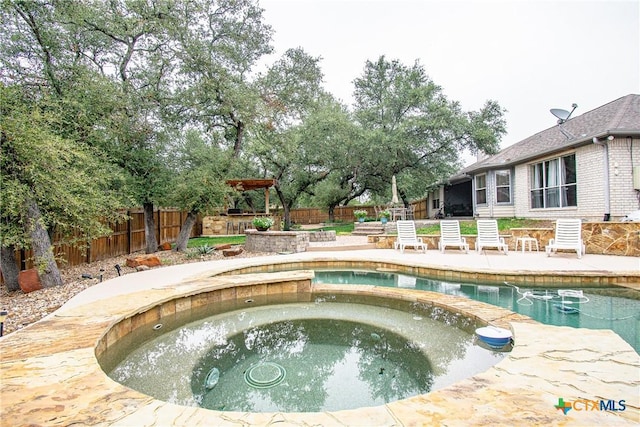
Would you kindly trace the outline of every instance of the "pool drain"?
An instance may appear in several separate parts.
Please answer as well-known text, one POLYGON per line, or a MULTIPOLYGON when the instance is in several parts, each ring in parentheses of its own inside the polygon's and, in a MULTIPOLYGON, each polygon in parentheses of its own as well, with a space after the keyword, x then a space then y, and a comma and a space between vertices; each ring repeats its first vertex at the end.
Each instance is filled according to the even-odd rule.
POLYGON ((253 365, 245 371, 244 377, 247 384, 255 388, 270 388, 275 386, 282 382, 286 376, 286 372, 284 368, 278 364, 271 362, 264 362, 253 365))

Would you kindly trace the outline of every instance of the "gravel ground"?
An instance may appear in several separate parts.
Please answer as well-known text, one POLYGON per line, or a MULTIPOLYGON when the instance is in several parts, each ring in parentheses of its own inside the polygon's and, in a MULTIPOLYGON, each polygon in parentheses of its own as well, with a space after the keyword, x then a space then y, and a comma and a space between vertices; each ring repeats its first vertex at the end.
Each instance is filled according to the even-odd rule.
MULTIPOLYGON (((5 320, 3 327, 5 335, 22 328, 41 319, 59 308, 68 300, 82 291, 98 283, 98 277, 102 273, 102 279, 106 280, 117 277, 116 263, 121 266, 121 275, 137 272, 134 268, 126 267, 126 259, 144 254, 142 252, 95 262, 71 267, 60 267, 64 285, 55 287, 43 289, 25 294, 20 290, 13 292, 7 292, 6 287, 2 286, 0 290, 0 309, 8 311, 8 316, 5 320), (83 274, 92 275, 93 279, 82 279, 83 274)), ((156 254, 165 266, 214 260, 223 258, 221 251, 214 251, 211 255, 199 256, 194 256, 187 253, 178 253, 174 251, 163 251, 156 254)), ((243 251, 238 257, 245 258, 265 255, 265 253, 249 253, 243 251)))

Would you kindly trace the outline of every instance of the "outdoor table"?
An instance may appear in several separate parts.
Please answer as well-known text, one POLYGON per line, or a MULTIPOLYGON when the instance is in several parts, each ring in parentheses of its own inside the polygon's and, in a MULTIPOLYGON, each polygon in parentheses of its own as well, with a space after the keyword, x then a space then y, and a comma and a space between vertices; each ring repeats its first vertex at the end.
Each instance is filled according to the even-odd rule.
POLYGON ((396 221, 398 218, 402 220, 405 220, 406 214, 406 208, 402 207, 400 208, 391 208, 389 209, 391 213, 392 217, 392 221, 396 221))
POLYGON ((528 242, 530 253, 532 250, 532 244, 535 244, 535 247, 536 251, 539 251, 539 248, 537 239, 528 236, 524 236, 522 237, 518 237, 516 241, 516 244, 515 249, 517 252, 518 248, 519 243, 521 245, 521 249, 524 254, 525 251, 525 246, 528 242))

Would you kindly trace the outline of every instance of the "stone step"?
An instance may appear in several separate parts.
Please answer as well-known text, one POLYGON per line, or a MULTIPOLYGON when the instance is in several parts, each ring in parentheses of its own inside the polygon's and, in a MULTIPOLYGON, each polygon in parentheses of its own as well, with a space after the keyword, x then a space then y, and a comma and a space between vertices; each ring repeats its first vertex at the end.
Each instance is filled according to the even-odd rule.
POLYGON ((356 223, 352 234, 357 235, 365 235, 384 234, 384 225, 380 223, 374 222, 366 222, 364 223, 356 223))
POLYGON ((384 234, 384 230, 375 229, 371 230, 364 229, 360 230, 355 230, 351 233, 354 235, 358 235, 362 236, 369 235, 375 235, 384 234))

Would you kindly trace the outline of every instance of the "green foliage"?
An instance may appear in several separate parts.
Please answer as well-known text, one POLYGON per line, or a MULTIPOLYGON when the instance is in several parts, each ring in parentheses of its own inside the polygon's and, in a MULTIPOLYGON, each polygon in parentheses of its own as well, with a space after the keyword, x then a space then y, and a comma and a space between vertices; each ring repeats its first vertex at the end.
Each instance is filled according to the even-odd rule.
POLYGON ((382 210, 384 211, 380 211, 378 215, 379 218, 383 218, 390 219, 391 217, 391 212, 388 210, 382 210))
MULTIPOLYGON (((30 193, 36 194, 48 227, 69 231, 82 227, 91 235, 100 231, 87 218, 98 213, 106 220, 113 220, 104 213, 117 206, 165 204, 204 214, 224 204, 243 203, 252 206, 263 203, 262 195, 230 194, 224 181, 231 178, 270 177, 278 179, 272 203, 279 201, 284 211, 284 229, 290 226, 289 210, 303 203, 327 208, 329 212, 362 196, 383 202, 390 201, 391 176, 397 175, 399 193, 403 200, 422 197, 427 187, 455 172, 460 150, 494 152, 505 129, 501 106, 490 100, 478 111, 463 112, 457 102, 448 100, 419 63, 408 66, 382 57, 365 63, 363 74, 354 81, 356 104, 353 113, 323 90, 320 60, 299 48, 289 49, 262 74, 252 70, 263 55, 271 53, 272 28, 263 22, 263 11, 255 0, 226 2, 157 0, 150 2, 116 0, 112 1, 1 2, 0 64, 4 80, 21 88, 17 93, 34 109, 19 120, 45 124, 36 129, 9 130, 35 142, 23 148, 48 160, 30 160, 35 169, 5 161, 3 176, 3 219, 15 229, 20 229, 20 205, 30 193), (59 188, 61 181, 69 186, 70 200, 59 188), (68 168, 67 177, 46 169, 68 168), (87 187, 82 184, 89 176, 98 182, 87 187), (70 152, 58 149, 66 144, 76 145, 70 152)), ((19 244, 23 238, 3 230, 3 239, 19 244)))
POLYGON ((233 190, 225 184, 225 173, 228 167, 229 160, 225 153, 216 146, 205 141, 200 134, 194 131, 188 131, 185 135, 181 136, 175 147, 175 161, 174 168, 176 172, 171 181, 171 191, 167 198, 168 204, 195 213, 201 213, 211 211, 214 207, 223 205, 225 197, 233 190))
POLYGON ((204 257, 204 256, 213 254, 215 252, 215 248, 207 243, 189 248, 185 254, 188 259, 192 259, 200 257, 204 257))
POLYGON ((243 235, 237 235, 233 236, 209 237, 201 237, 189 239, 187 247, 194 248, 205 245, 216 246, 216 245, 227 244, 235 245, 244 244, 247 238, 243 235))
POLYGON ((197 252, 202 255, 207 255, 212 254, 215 250, 215 248, 206 244, 196 247, 197 252))
POLYGON ((252 221, 252 223, 255 227, 260 228, 269 228, 273 226, 274 222, 272 218, 268 217, 254 217, 252 221))
POLYGON ((390 61, 382 56, 376 61, 367 61, 362 77, 356 78, 354 95, 356 100, 355 117, 364 130, 367 141, 367 161, 360 172, 361 185, 376 194, 385 194, 390 201, 390 182, 393 175, 397 175, 399 196, 405 201, 423 196, 427 186, 449 175, 459 167, 460 152, 466 149, 473 152, 480 151, 491 153, 498 149, 501 136, 505 133, 505 124, 502 116, 503 110, 494 102, 489 101, 479 112, 465 112, 461 110, 459 104, 446 98, 441 88, 432 81, 419 63, 407 67, 396 60, 390 61))
POLYGON ((357 209, 353 211, 354 216, 359 219, 362 218, 366 218, 368 214, 369 213, 365 210, 359 210, 357 209))
POLYGON ((123 218, 117 210, 127 205, 126 193, 119 193, 123 188, 123 178, 119 171, 107 162, 92 147, 63 138, 55 133, 59 119, 55 108, 47 108, 56 101, 45 98, 34 104, 24 99, 19 88, 0 85, 0 125, 2 129, 0 167, 0 179, 3 195, 0 200, 2 246, 30 247, 26 206, 33 200, 42 212, 43 225, 49 230, 58 232, 68 241, 78 240, 84 243, 92 238, 108 234, 110 230, 104 225, 108 221, 116 221, 123 218))
POLYGON ((325 105, 327 97, 321 87, 322 75, 318 64, 320 59, 312 57, 299 48, 288 50, 256 83, 264 95, 262 122, 257 129, 250 148, 250 154, 255 156, 263 167, 267 176, 277 178, 276 193, 284 209, 285 230, 290 227, 289 209, 293 207, 304 193, 311 193, 315 185, 328 177, 324 153, 325 145, 320 142, 329 134, 324 131, 319 138, 318 133, 309 132, 314 126, 306 120, 325 105))

